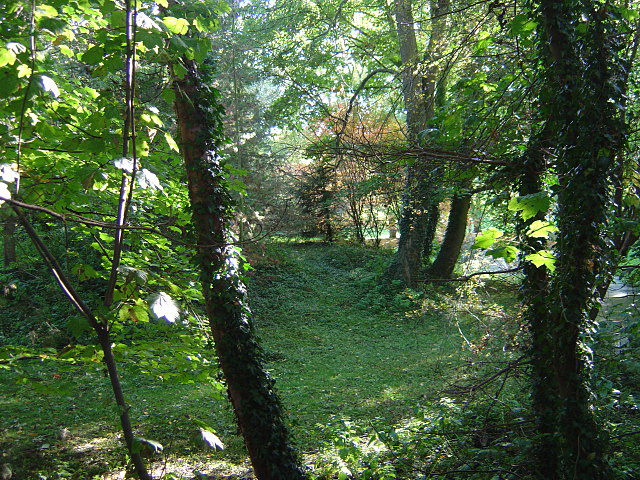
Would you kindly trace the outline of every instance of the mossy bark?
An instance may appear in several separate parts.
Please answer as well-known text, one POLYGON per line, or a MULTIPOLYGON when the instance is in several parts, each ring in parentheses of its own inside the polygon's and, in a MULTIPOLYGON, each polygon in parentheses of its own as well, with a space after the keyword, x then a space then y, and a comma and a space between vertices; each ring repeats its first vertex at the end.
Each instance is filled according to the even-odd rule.
POLYGON ((224 184, 223 166, 216 152, 218 139, 223 138, 221 118, 222 108, 216 104, 208 86, 211 82, 207 75, 203 78, 192 63, 186 62, 189 70, 183 79, 174 78, 176 98, 175 105, 194 224, 197 233, 198 255, 205 306, 219 362, 227 383, 228 392, 256 477, 260 480, 299 480, 308 479, 290 442, 282 407, 274 388, 274 382, 264 368, 264 353, 256 341, 247 306, 246 289, 239 276, 239 262, 229 234, 230 199, 224 184))

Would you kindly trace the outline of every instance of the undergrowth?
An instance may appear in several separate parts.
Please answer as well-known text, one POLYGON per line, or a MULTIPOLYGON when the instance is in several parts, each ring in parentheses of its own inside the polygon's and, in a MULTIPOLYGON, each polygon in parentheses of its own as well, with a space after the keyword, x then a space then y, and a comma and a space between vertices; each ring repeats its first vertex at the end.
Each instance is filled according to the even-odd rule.
MULTIPOLYGON (((247 274, 253 319, 287 413, 294 439, 316 479, 531 479, 531 444, 534 430, 530 412, 525 329, 519 322, 516 284, 494 280, 425 285, 419 292, 381 281, 392 252, 354 246, 310 243, 298 244, 272 243, 246 252, 254 267, 247 274)), ((11 463, 16 478, 53 479, 115 478, 126 469, 127 462, 103 365, 89 336, 75 347, 87 351, 82 361, 65 361, 64 348, 54 344, 43 350, 44 338, 12 342, 35 328, 12 325, 0 361, 0 463, 11 463), (6 358, 25 357, 8 365, 6 358)), ((154 474, 168 478, 250 478, 250 468, 219 377, 207 332, 197 325, 144 324, 118 331, 116 351, 137 435, 163 444, 164 449, 151 458, 154 474), (198 429, 205 423, 227 447, 215 452, 198 441, 198 429)), ((632 433, 640 423, 636 398, 640 383, 632 333, 627 334, 630 343, 615 347, 620 330, 604 323, 597 345, 597 415, 612 431, 612 460, 621 478, 637 478, 640 462, 632 433)), ((42 286, 52 305, 50 322, 67 337, 64 301, 42 286)), ((1 321, 16 318, 20 324, 28 307, 17 301, 1 321)), ((198 313, 197 301, 190 306, 198 313)))

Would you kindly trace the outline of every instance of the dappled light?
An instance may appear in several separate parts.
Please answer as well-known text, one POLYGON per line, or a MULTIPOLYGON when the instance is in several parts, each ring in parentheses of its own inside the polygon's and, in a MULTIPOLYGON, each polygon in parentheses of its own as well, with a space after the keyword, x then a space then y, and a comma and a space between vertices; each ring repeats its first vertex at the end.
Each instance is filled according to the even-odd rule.
POLYGON ((0 381, 0 480, 539 480, 634 480, 640 478, 640 163, 640 0, 486 0, 1 0, 0 5, 0 381))

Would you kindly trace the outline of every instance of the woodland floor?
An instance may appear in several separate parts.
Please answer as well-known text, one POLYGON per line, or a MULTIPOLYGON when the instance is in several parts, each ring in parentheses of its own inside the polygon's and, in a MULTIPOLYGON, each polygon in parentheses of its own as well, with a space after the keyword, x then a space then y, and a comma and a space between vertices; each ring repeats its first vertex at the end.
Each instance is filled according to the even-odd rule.
MULTIPOLYGON (((287 411, 296 443, 318 478, 344 478, 344 446, 356 451, 366 451, 377 431, 400 431, 416 422, 443 421, 443 413, 472 411, 476 396, 455 394, 453 386, 472 383, 479 370, 494 371, 521 354, 514 342, 518 330, 515 312, 517 283, 490 283, 454 284, 418 293, 393 286, 381 286, 378 278, 388 261, 390 251, 308 243, 270 245, 249 255, 256 269, 249 274, 249 289, 256 328, 287 411)), ((15 479, 125 479, 125 459, 109 386, 100 366, 72 365, 34 359, 22 361, 17 369, 0 371, 0 463, 11 463, 15 479)), ((119 363, 137 434, 164 444, 164 452, 152 461, 156 477, 191 479, 253 478, 225 396, 207 384, 172 384, 139 374, 125 361, 119 363), (193 418, 213 426, 226 446, 224 451, 203 451, 190 441, 194 433, 193 418)), ((501 393, 500 403, 490 406, 502 420, 508 420, 501 412, 517 412, 527 383, 517 377, 501 393)))

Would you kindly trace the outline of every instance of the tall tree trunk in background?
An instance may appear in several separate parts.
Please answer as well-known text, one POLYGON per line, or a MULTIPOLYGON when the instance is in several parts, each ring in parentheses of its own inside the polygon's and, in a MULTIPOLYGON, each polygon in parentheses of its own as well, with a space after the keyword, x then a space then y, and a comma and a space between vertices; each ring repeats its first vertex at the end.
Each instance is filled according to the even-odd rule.
POLYGON ((16 262, 15 237, 16 220, 15 217, 9 217, 4 220, 3 233, 3 254, 4 258, 3 265, 7 267, 16 262))
MULTIPOLYGON (((417 46, 411 0, 396 0, 396 21, 400 53, 403 67, 402 77, 404 102, 407 113, 407 132, 408 142, 411 147, 419 147, 419 133, 425 129, 428 121, 433 115, 439 68, 435 60, 437 51, 442 41, 446 24, 445 14, 449 7, 449 0, 431 0, 431 13, 433 17, 430 41, 424 56, 426 62, 421 62, 417 46)), ((403 280, 410 287, 416 287, 422 262, 422 258, 433 206, 439 203, 437 191, 438 166, 425 155, 418 155, 416 161, 407 168, 407 180, 403 202, 403 209, 399 224, 400 237, 395 258, 387 273, 388 278, 403 280)))
POLYGON ((434 202, 431 206, 429 211, 425 236, 423 244, 423 258, 429 261, 433 251, 433 246, 440 216, 440 209, 438 203, 434 202))
POLYGON ((229 230, 232 212, 229 195, 224 185, 224 169, 216 152, 223 137, 222 115, 224 110, 214 101, 214 92, 210 90, 211 78, 207 73, 198 72, 193 62, 185 61, 188 70, 183 80, 174 77, 175 107, 187 177, 189 194, 198 244, 198 261, 201 271, 201 280, 205 304, 219 362, 226 379, 229 396, 257 478, 261 480, 288 480, 309 479, 290 443, 282 407, 274 389, 274 382, 264 368, 264 353, 256 341, 247 306, 246 289, 239 276, 239 261, 232 245, 229 230))
POLYGON ((466 235, 468 214, 470 208, 472 195, 468 194, 453 196, 445 236, 436 259, 429 269, 429 276, 433 278, 440 278, 445 279, 451 277, 461 250, 466 235))
MULTIPOLYGON (((541 55, 547 63, 541 102, 556 137, 552 139, 557 155, 555 162, 558 184, 556 188, 558 203, 556 218, 559 231, 555 248, 556 261, 554 273, 546 299, 546 308, 535 313, 541 315, 532 322, 533 396, 539 421, 540 477, 554 479, 611 479, 610 469, 604 457, 604 439, 593 415, 589 385, 591 360, 586 337, 593 327, 589 317, 596 283, 605 271, 603 263, 608 247, 602 238, 611 202, 611 189, 614 160, 623 140, 625 127, 620 120, 620 66, 613 21, 602 4, 576 0, 540 0, 540 11, 547 43, 541 55), (586 31, 577 30, 578 25, 586 27, 586 31)), ((531 266, 527 275, 535 275, 531 266)))

